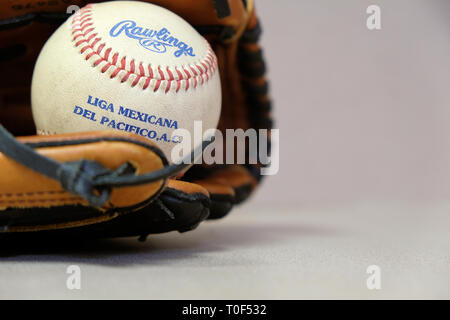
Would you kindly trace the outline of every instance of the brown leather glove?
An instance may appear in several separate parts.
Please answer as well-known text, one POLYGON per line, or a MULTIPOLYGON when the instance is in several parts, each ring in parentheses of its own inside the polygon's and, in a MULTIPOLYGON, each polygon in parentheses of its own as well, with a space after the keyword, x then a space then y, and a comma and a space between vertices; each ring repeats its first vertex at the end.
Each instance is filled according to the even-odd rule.
MULTIPOLYGON (((0 25, 0 143, 0 236, 59 235, 103 237, 145 235, 176 230, 181 232, 191 230, 207 218, 213 219, 225 216, 235 204, 245 200, 260 181, 260 165, 194 165, 181 179, 172 178, 185 167, 169 165, 163 153, 152 142, 136 135, 113 131, 107 131, 45 136, 36 136, 30 105, 30 86, 33 67, 42 46, 55 29, 70 15, 67 11, 69 5, 84 6, 88 1, 66 0, 39 1, 35 0, 11 0, 1 4, 0 25), (27 137, 14 138, 6 130, 14 135, 27 137)), ((262 52, 258 44, 260 29, 251 0, 155 0, 150 2, 163 6, 181 16, 195 27, 211 44, 218 58, 222 84, 223 100, 219 129, 240 128, 271 129, 270 104, 262 52)))

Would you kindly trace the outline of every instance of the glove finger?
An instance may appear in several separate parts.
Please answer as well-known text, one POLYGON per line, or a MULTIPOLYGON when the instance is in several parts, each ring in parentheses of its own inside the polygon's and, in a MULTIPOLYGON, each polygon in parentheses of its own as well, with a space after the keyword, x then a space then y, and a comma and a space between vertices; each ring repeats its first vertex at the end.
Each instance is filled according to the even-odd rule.
MULTIPOLYGON (((92 208, 84 199, 65 190, 59 182, 32 170, 22 165, 0 153, 0 226, 6 232, 20 232, 73 227, 109 220, 121 213, 131 212, 145 206, 160 194, 165 185, 163 180, 135 186, 111 188, 109 201, 99 210, 92 208)), ((163 168, 167 162, 159 150, 148 141, 136 136, 117 132, 101 131, 97 132, 21 138, 21 141, 36 149, 39 153, 64 163, 88 159, 110 170, 114 170, 126 163, 132 163, 132 168, 141 174, 155 171, 163 168)))
MULTIPOLYGON (((203 221, 208 217, 210 205, 209 194, 203 187, 183 181, 169 180, 168 186, 157 199, 145 207, 137 211, 121 215, 111 220, 89 225, 67 229, 53 230, 29 233, 18 235, 22 238, 27 237, 34 239, 61 238, 80 238, 84 239, 95 238, 108 238, 117 237, 140 236, 140 240, 144 240, 150 234, 155 234, 173 231, 186 232, 194 229, 203 221)), ((9 234, 10 237, 17 236, 17 234, 9 234)), ((0 236, 7 236, 8 234, 0 234, 0 236)))
POLYGON ((236 194, 233 188, 229 186, 218 183, 214 181, 208 181, 211 179, 205 179, 203 180, 196 180, 195 183, 205 188, 210 194, 211 203, 210 212, 208 219, 218 219, 223 217, 227 215, 231 210, 236 202, 235 199, 236 194))
POLYGON ((229 165, 213 171, 203 179, 193 181, 193 182, 202 186, 210 193, 211 202, 211 210, 209 219, 216 219, 221 218, 228 214, 234 204, 238 204, 246 200, 257 185, 257 181, 250 173, 247 169, 239 165, 229 165))

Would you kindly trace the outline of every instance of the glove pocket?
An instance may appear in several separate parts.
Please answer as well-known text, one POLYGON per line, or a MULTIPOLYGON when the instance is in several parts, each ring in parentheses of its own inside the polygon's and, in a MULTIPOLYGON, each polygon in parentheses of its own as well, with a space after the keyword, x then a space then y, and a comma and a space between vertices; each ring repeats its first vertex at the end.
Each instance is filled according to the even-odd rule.
MULTIPOLYGON (((148 140, 129 134, 103 131, 83 133, 59 135, 24 137, 17 140, 31 147, 41 155, 57 161, 70 169, 63 177, 65 182, 55 180, 33 170, 0 153, 0 226, 6 231, 32 231, 73 227, 106 221, 125 213, 132 212, 149 205, 164 189, 167 182, 167 177, 155 181, 133 185, 112 185, 92 186, 93 196, 104 193, 107 197, 101 206, 95 207, 81 195, 70 192, 72 184, 77 183, 79 176, 88 173, 95 177, 107 177, 112 179, 125 176, 139 176, 163 169, 168 163, 162 152, 148 140)), ((90 185, 80 189, 87 188, 88 193, 90 185)))

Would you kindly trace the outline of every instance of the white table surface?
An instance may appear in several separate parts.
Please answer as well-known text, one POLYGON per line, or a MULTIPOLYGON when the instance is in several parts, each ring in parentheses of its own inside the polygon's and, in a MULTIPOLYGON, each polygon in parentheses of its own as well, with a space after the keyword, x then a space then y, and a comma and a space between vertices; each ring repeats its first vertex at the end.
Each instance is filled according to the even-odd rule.
POLYGON ((141 243, 134 239, 118 239, 85 244, 80 247, 57 247, 44 249, 22 248, 3 253, 0 262, 0 298, 108 299, 112 298, 153 299, 305 299, 324 298, 328 299, 363 298, 386 299, 397 298, 450 298, 450 205, 400 205, 360 204, 318 210, 305 208, 262 210, 250 205, 240 207, 223 221, 203 223, 196 231, 180 234, 175 232, 150 237, 147 242, 141 243), (367 290, 367 266, 376 264, 381 268, 381 290, 367 290), (78 265, 81 269, 81 290, 69 290, 66 286, 68 265, 78 265))

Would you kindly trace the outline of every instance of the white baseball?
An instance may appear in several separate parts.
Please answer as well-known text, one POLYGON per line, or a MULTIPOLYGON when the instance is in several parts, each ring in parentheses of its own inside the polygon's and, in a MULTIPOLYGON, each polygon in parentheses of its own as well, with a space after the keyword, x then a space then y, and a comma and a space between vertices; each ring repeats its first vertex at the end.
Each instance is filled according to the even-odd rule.
POLYGON ((177 137, 171 137, 174 130, 180 128, 193 132, 195 120, 202 120, 203 132, 217 126, 221 108, 221 90, 217 59, 209 44, 193 27, 180 17, 166 9, 152 4, 130 1, 119 1, 88 5, 69 18, 49 39, 42 50, 35 66, 32 83, 32 108, 38 134, 49 134, 112 129, 130 132, 146 137, 157 144, 170 160, 170 151, 179 142, 177 137))

